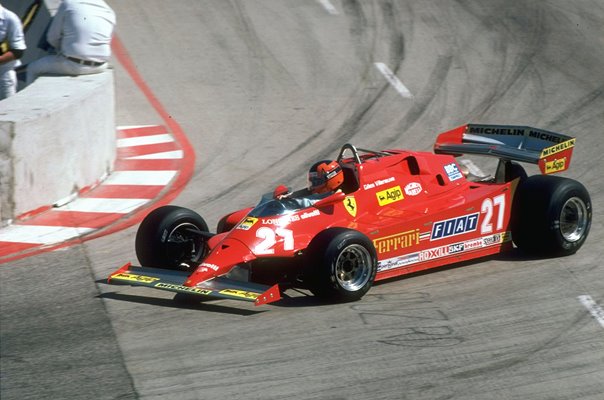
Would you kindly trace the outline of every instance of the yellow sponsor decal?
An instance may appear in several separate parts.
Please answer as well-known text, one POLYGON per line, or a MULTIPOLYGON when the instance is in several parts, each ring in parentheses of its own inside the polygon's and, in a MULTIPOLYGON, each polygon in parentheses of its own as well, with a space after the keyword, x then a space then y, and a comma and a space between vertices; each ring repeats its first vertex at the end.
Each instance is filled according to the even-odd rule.
POLYGON ((258 221, 258 218, 250 217, 246 217, 240 224, 237 229, 248 230, 258 221))
POLYGON ((501 243, 505 243, 511 241, 512 239, 512 235, 511 231, 506 231, 501 233, 501 243))
POLYGON ((239 290, 233 289, 225 289, 218 292, 221 294, 250 299, 256 300, 261 294, 257 293, 239 290))
POLYGON ((576 139, 573 138, 564 142, 555 145, 544 149, 542 150, 540 158, 544 158, 563 151, 571 148, 574 147, 576 139))
POLYGON ((158 283, 154 286, 159 289, 160 289, 191 293, 203 295, 211 295, 213 290, 202 289, 193 287, 189 287, 181 285, 166 283, 158 283))
POLYGON ((356 217, 357 213, 357 206, 356 199, 352 196, 347 196, 344 200, 344 204, 345 208, 347 211, 352 217, 356 217))
POLYGON ((388 236, 382 238, 374 239, 374 245, 376 250, 379 254, 398 251, 399 250, 411 247, 419 244, 420 236, 419 229, 418 229, 408 231, 388 236))
POLYGON ((545 173, 548 174, 557 172, 566 169, 566 157, 564 157, 564 158, 547 162, 545 164, 545 173))
POLYGON ((403 193, 400 186, 396 186, 376 193, 379 205, 382 206, 396 202, 404 199, 403 193))
POLYGON ((112 276, 111 279, 115 279, 129 281, 144 283, 152 283, 155 281, 160 280, 160 278, 150 277, 141 275, 125 273, 119 273, 119 274, 112 276))

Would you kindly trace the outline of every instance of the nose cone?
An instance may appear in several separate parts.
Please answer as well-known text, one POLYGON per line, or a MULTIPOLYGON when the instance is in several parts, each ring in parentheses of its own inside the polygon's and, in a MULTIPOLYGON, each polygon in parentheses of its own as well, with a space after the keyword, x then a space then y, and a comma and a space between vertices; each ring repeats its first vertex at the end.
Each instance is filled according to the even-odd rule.
POLYGON ((194 273, 190 275, 184 285, 191 287, 196 286, 197 284, 227 273, 236 265, 248 262, 256 258, 248 247, 239 240, 227 237, 221 243, 217 245, 198 267, 194 273))

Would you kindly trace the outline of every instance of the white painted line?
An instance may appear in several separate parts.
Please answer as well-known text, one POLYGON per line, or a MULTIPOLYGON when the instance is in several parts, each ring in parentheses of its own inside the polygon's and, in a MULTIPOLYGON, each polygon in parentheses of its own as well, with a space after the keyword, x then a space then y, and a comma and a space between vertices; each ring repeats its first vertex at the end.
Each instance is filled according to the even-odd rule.
POLYGON ((382 74, 386 79, 402 97, 407 98, 413 98, 412 94, 409 90, 384 63, 373 63, 376 67, 382 74))
POLYGON ((121 214, 130 213, 150 201, 150 199, 127 199, 105 198, 79 198, 71 202, 60 208, 54 210, 59 211, 95 212, 100 213, 116 213, 121 214))
POLYGON ((329 14, 333 15, 337 15, 339 14, 337 10, 329 0, 317 0, 329 14))
POLYGON ((185 156, 182 150, 171 151, 158 153, 149 154, 145 155, 128 157, 124 159, 131 160, 155 159, 181 159, 185 156))
POLYGON ((577 297, 578 299, 600 325, 604 328, 604 310, 588 295, 582 295, 577 297))
POLYGON ((115 171, 102 183, 105 185, 155 185, 167 185, 174 177, 178 171, 170 170, 164 171, 115 171))
POLYGON ((122 126, 117 126, 117 129, 120 130, 127 130, 145 128, 152 127, 156 127, 159 125, 120 125, 122 126))
POLYGON ((146 145, 163 143, 174 142, 174 138, 169 134, 160 134, 156 135, 141 136, 121 139, 117 139, 117 148, 131 147, 134 146, 146 145))
POLYGON ((42 244, 46 245, 58 243, 83 235, 94 230, 93 228, 50 226, 20 225, 12 225, 0 230, 0 241, 16 243, 21 243, 42 244))

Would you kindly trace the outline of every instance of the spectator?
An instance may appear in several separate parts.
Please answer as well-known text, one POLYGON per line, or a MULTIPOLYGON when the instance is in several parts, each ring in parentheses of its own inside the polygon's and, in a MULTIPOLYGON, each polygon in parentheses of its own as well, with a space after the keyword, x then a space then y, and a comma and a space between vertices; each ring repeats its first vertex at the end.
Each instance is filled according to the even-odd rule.
POLYGON ((20 59, 26 47, 21 21, 17 15, 5 8, 0 3, 0 101, 16 93, 17 85, 17 80, 15 68, 21 65, 20 59))
POLYGON ((34 61, 27 66, 27 75, 26 82, 29 86, 39 75, 46 74, 71 75, 79 75, 99 73, 105 70, 111 54, 110 44, 116 20, 115 13, 104 0, 63 0, 51 22, 47 34, 47 41, 55 49, 56 54, 46 56, 34 61))

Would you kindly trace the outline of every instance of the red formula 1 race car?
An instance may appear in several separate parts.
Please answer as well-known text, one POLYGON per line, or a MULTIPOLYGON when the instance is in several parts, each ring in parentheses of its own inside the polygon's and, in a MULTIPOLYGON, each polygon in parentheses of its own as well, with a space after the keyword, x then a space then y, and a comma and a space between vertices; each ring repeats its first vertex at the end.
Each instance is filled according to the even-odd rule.
POLYGON ((262 304, 280 299, 282 290, 292 287, 306 288, 316 295, 331 301, 352 301, 360 299, 375 281, 498 253, 516 246, 525 252, 549 255, 571 255, 585 243, 591 224, 592 207, 588 191, 578 181, 550 175, 569 168, 575 139, 566 135, 521 126, 465 125, 438 136, 433 153, 402 150, 363 150, 348 144, 343 146, 335 162, 325 162, 310 172, 313 178, 335 179, 337 190, 318 193, 302 190, 290 194, 283 186, 263 197, 257 206, 234 212, 221 219, 215 233, 209 233, 206 223, 195 211, 175 206, 166 206, 153 210, 141 223, 136 236, 136 252, 142 267, 127 264, 110 275, 109 282, 143 286, 175 292, 177 296, 239 299, 262 304), (494 175, 480 178, 466 173, 455 157, 464 154, 484 155, 500 159, 494 175), (518 162, 538 164, 542 173, 529 177, 518 162))

